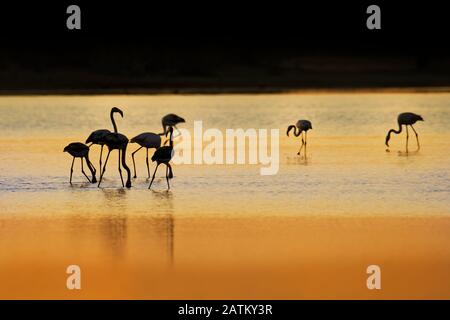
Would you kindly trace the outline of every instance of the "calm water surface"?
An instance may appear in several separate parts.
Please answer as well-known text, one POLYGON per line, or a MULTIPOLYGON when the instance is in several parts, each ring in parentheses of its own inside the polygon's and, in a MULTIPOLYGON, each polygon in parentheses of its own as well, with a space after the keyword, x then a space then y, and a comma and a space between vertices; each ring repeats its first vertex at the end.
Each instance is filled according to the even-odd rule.
MULTIPOLYGON (((0 297, 87 298, 385 298, 450 298, 450 250, 448 246, 450 239, 450 94, 383 93, 373 94, 180 95, 142 96, 52 96, 0 97, 0 285, 0 297), (120 132, 130 137, 145 131, 161 132, 161 116, 171 112, 184 116, 187 122, 179 127, 192 129, 193 121, 202 119, 204 128, 280 128, 280 169, 276 176, 260 176, 260 165, 175 165, 171 192, 165 192, 166 183, 161 169, 153 191, 147 189, 145 151, 136 155, 138 175, 130 191, 120 188, 116 156, 112 155, 102 189, 86 183, 76 161, 73 187, 68 184, 71 157, 61 151, 68 142, 84 141, 92 130, 110 127, 109 109, 118 105, 124 112, 124 118, 116 118, 120 132), (405 135, 393 136, 390 153, 385 151, 384 138, 388 129, 396 127, 396 115, 404 110, 421 114, 426 121, 415 126, 420 136, 422 149, 416 153, 414 135, 410 136, 410 154, 404 154, 405 135), (286 127, 301 118, 311 119, 314 129, 308 133, 308 159, 298 158, 299 138, 285 137, 286 127), (365 267, 370 264, 386 265, 385 281, 390 281, 383 292, 375 294, 365 289, 365 267), (65 266, 79 263, 85 275, 83 290, 75 293, 65 289, 65 266), (408 287, 410 277, 417 278, 417 289, 408 287)), ((91 161, 98 167, 99 146, 91 147, 91 161)), ((138 148, 131 143, 128 154, 138 148)), ((128 166, 133 167, 129 154, 128 166)))

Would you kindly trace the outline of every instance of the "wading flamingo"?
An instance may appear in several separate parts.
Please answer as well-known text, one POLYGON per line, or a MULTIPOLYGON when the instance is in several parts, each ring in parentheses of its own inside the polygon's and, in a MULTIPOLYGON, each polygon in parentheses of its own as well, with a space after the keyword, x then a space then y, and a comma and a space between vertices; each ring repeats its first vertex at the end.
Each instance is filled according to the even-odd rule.
POLYGON ((412 126, 411 127, 415 134, 417 143, 418 150, 420 150, 420 145, 419 141, 418 134, 414 128, 413 125, 414 124, 418 121, 424 121, 422 117, 419 115, 409 112, 405 112, 407 113, 402 113, 398 115, 397 121, 398 121, 399 128, 398 130, 390 129, 386 137, 385 143, 387 147, 389 147, 389 143, 390 137, 392 133, 399 134, 402 132, 402 126, 403 124, 406 128, 406 152, 408 152, 408 143, 409 137, 408 126, 412 126))
POLYGON ((312 129, 312 125, 310 121, 306 120, 298 120, 295 126, 291 124, 287 129, 287 133, 286 131, 287 136, 289 136, 289 132, 293 129, 294 129, 294 134, 297 138, 301 133, 302 137, 302 143, 297 155, 300 155, 302 150, 303 146, 305 147, 305 151, 304 152, 306 158, 307 135, 307 131, 311 129, 312 129), (304 135, 303 137, 303 133, 304 131, 304 135))
MULTIPOLYGON (((157 165, 154 171, 151 182, 150 181, 149 189, 150 189, 155 177, 158 168, 160 164, 165 164, 166 166, 166 178, 168 189, 169 190, 170 190, 170 186, 169 181, 170 176, 169 171, 172 172, 172 169, 170 163, 169 163, 172 158, 174 154, 173 145, 173 127, 169 127, 168 131, 166 131, 170 134, 169 141, 169 146, 164 146, 157 149, 152 157, 153 162, 157 161, 157 165)), ((167 137, 167 132, 166 135, 167 137)))
MULTIPOLYGON (((107 129, 100 129, 92 132, 89 136, 86 141, 86 144, 91 143, 89 146, 90 147, 94 144, 100 145, 101 147, 99 163, 99 167, 100 173, 102 170, 102 156, 103 148, 105 144, 105 138, 109 133, 110 135, 111 131, 107 129)), ((113 115, 115 114, 113 113, 119 113, 123 118, 123 113, 119 108, 115 107, 113 107, 110 112, 110 118, 114 128, 114 131, 117 132, 116 124, 115 124, 113 115)))
POLYGON ((81 162, 81 170, 84 175, 90 183, 96 183, 96 171, 89 159, 89 147, 81 142, 75 142, 71 143, 64 148, 63 152, 68 152, 73 158, 70 173, 70 184, 72 184, 73 169, 75 158, 80 158, 81 162), (92 176, 92 180, 88 177, 84 171, 83 164, 83 158, 84 158, 88 167, 91 172, 92 176))
MULTIPOLYGON (((117 127, 115 122, 114 117, 111 117, 113 124, 114 130, 115 132, 107 134, 104 139, 105 143, 108 148, 108 153, 100 177, 98 185, 99 188, 104 174, 106 170, 106 167, 111 151, 118 150, 118 168, 122 183, 122 187, 131 188, 131 173, 129 168, 126 163, 126 151, 129 140, 126 136, 122 134, 117 132, 117 127), (120 162, 127 172, 127 181, 125 186, 124 184, 121 167, 120 162)), ((120 114, 123 116, 122 110, 118 109, 120 114)))

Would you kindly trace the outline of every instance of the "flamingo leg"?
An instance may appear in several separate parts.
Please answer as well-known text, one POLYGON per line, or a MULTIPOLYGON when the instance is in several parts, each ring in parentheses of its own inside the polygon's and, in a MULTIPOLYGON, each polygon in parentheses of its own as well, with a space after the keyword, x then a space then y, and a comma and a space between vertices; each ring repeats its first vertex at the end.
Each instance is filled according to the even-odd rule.
POLYGON ((95 183, 97 182, 96 177, 96 170, 95 168, 89 159, 88 155, 85 157, 86 161, 86 162, 88 166, 92 172, 92 178, 91 183, 95 183))
POLYGON ((148 173, 148 179, 150 178, 150 174, 149 163, 148 152, 148 148, 146 148, 146 162, 148 173))
POLYGON ((167 164, 169 168, 169 178, 172 179, 173 177, 173 173, 172 168, 170 164, 170 163, 167 164))
POLYGON ((406 153, 408 153, 408 144, 409 138, 408 125, 405 125, 406 129, 406 153))
POLYGON ((305 135, 304 150, 304 154, 306 160, 307 155, 307 151, 306 153, 307 149, 307 131, 305 131, 305 135))
POLYGON ((83 161, 83 157, 80 158, 81 162, 81 170, 83 174, 87 179, 90 183, 91 181, 87 175, 84 171, 83 161))
POLYGON ((168 187, 167 191, 168 190, 170 190, 169 177, 168 175, 169 171, 169 166, 166 162, 166 179, 168 187))
POLYGON ((122 150, 118 149, 118 169, 120 176, 122 184, 122 187, 126 187, 125 186, 123 179, 122 172, 120 164, 121 160, 120 153, 121 155, 121 151, 122 150))
POLYGON ((302 142, 301 146, 297 154, 298 155, 300 155, 303 147, 305 143, 303 136, 303 132, 301 132, 301 136, 302 142))
POLYGON ((72 181, 73 169, 75 158, 74 156, 73 159, 70 172, 70 178, 69 182, 72 186, 72 181))
POLYGON ((161 163, 158 163, 154 171, 154 174, 153 175, 149 186, 148 189, 150 189, 153 182, 158 168, 160 164, 161 163))
POLYGON ((102 170, 102 154, 104 145, 101 145, 101 148, 99 162, 99 169, 101 173, 102 170))
POLYGON ((419 141, 418 134, 412 124, 411 127, 412 128, 414 132, 416 137, 417 145, 418 149, 416 150, 420 150, 420 145, 419 141))
POLYGON ((132 153, 132 157, 134 170, 134 178, 137 178, 136 172, 136 168, 135 163, 134 154, 139 151, 142 147, 142 146, 140 147, 135 151, 132 153))
POLYGON ((104 164, 103 169, 100 176, 99 180, 98 187, 100 187, 101 182, 106 169, 106 167, 109 157, 111 150, 108 150, 108 153, 104 164))
POLYGON ((86 160, 86 164, 87 162, 88 167, 90 167, 94 173, 95 174, 96 174, 96 170, 89 158, 87 155, 85 158, 86 160))

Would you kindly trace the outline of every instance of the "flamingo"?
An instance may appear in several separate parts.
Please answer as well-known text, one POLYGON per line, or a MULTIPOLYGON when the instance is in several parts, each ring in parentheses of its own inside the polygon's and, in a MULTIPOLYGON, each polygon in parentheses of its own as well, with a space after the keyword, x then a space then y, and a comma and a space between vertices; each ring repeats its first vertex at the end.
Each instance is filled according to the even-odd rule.
POLYGON ((408 152, 408 143, 409 137, 408 126, 412 126, 411 127, 415 134, 417 143, 418 150, 420 150, 420 145, 419 141, 418 134, 414 128, 413 125, 414 124, 418 121, 424 121, 424 119, 419 115, 409 112, 405 112, 407 113, 402 113, 398 115, 397 121, 398 121, 399 128, 398 130, 390 129, 386 137, 385 143, 388 148, 389 146, 389 142, 391 134, 391 133, 400 134, 402 131, 402 126, 403 124, 406 128, 406 152, 408 152))
POLYGON ((287 136, 289 136, 289 132, 293 129, 294 129, 294 134, 297 138, 301 133, 302 135, 302 143, 297 155, 300 155, 303 146, 305 147, 305 151, 304 152, 306 157, 307 134, 308 130, 312 129, 312 125, 310 121, 308 120, 298 120, 295 126, 291 124, 287 129, 287 133, 286 131, 287 136), (304 133, 304 138, 303 135, 303 131, 304 133))
POLYGON ((133 164, 134 170, 134 178, 137 178, 136 171, 135 161, 134 157, 135 153, 136 153, 143 148, 146 148, 146 161, 148 172, 148 178, 150 178, 150 173, 148 155, 148 150, 152 148, 158 149, 161 145, 161 137, 157 134, 150 132, 146 132, 138 135, 134 137, 130 140, 130 143, 137 143, 140 147, 132 153, 133 164))
MULTIPOLYGON (((122 165, 127 172, 127 178, 126 187, 131 189, 131 173, 129 168, 126 163, 126 151, 129 140, 126 136, 122 134, 117 132, 117 127, 113 116, 111 116, 112 124, 113 122, 114 132, 107 134, 104 138, 104 143, 108 148, 108 153, 100 177, 98 185, 99 188, 104 174, 106 170, 106 167, 111 151, 118 150, 118 168, 122 183, 122 187, 125 187, 123 180, 122 172, 120 164, 122 161, 122 165)), ((123 112, 119 109, 115 108, 119 111, 116 111, 123 116, 123 112)))
POLYGON ((166 114, 162 119, 163 132, 159 134, 160 136, 165 135, 167 136, 167 127, 175 127, 179 135, 181 134, 176 125, 180 123, 185 123, 185 119, 182 118, 175 114, 166 114))
POLYGON ((89 147, 81 142, 75 142, 71 143, 64 148, 63 152, 68 152, 73 158, 70 174, 70 178, 69 182, 72 184, 73 169, 75 158, 80 158, 81 162, 81 170, 84 175, 90 183, 96 183, 96 171, 89 159, 89 147), (91 181, 84 171, 83 164, 83 158, 85 159, 88 167, 92 174, 92 179, 91 181))
MULTIPOLYGON (((90 147, 94 144, 100 145, 101 147, 99 163, 99 169, 101 173, 102 167, 102 156, 103 148, 105 144, 105 138, 109 133, 110 135, 111 131, 107 129, 100 129, 92 132, 89 136, 86 141, 86 144, 91 143, 89 146, 90 147)), ((113 107, 110 112, 110 118, 114 128, 114 131, 117 132, 116 123, 115 125, 114 119, 113 117, 114 113, 119 113, 123 118, 123 113, 119 108, 115 107, 113 107)))
POLYGON ((158 168, 160 164, 165 164, 166 166, 166 179, 168 187, 168 190, 170 190, 170 186, 169 181, 170 176, 169 171, 172 172, 172 168, 169 162, 172 158, 174 154, 173 145, 173 127, 169 127, 168 131, 166 132, 166 136, 167 138, 167 133, 170 133, 169 142, 170 140, 169 146, 164 146, 157 149, 152 157, 153 162, 157 161, 157 165, 154 171, 151 182, 150 181, 149 189, 150 189, 155 177, 158 168))

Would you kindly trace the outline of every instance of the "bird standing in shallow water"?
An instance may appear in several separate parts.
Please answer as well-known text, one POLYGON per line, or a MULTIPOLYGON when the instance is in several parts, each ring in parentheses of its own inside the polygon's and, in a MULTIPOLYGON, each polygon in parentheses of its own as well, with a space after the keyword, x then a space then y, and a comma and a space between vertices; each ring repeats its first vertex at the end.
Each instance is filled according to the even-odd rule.
MULTIPOLYGON (((90 143, 92 144, 88 146, 90 147, 93 143, 101 146, 100 156, 99 161, 99 167, 100 173, 102 170, 102 156, 103 148, 105 144, 105 139, 107 135, 111 133, 111 131, 107 129, 100 129, 92 132, 89 136, 86 141, 86 144, 90 143)), ((119 108, 115 107, 113 107, 110 112, 110 118, 114 128, 114 131, 117 132, 117 128, 113 118, 114 113, 119 113, 123 118, 123 113, 119 108)))
MULTIPOLYGON (((150 189, 155 177, 158 168, 160 164, 165 164, 166 166, 166 178, 168 189, 169 190, 170 190, 170 186, 169 181, 170 176, 169 172, 172 173, 172 168, 169 162, 172 158, 174 154, 173 146, 173 142, 172 138, 173 134, 173 127, 169 127, 168 132, 169 133, 170 133, 169 141, 169 146, 164 146, 157 149, 152 157, 152 162, 156 161, 157 162, 157 166, 156 167, 150 183, 149 188, 150 189)), ((167 132, 166 135, 167 137, 167 132)))
POLYGON ((146 148, 146 163, 148 171, 148 178, 150 178, 150 174, 148 154, 148 150, 152 148, 158 149, 161 145, 161 137, 157 134, 151 132, 148 132, 137 135, 130 140, 130 143, 136 143, 140 145, 140 147, 132 153, 132 157, 134 170, 134 178, 137 178, 135 162, 134 155, 136 153, 143 148, 146 148))
POLYGON ((89 159, 89 147, 81 142, 75 142, 71 143, 64 148, 63 152, 67 152, 74 157, 72 162, 70 174, 70 178, 69 182, 72 184, 73 169, 75 158, 80 158, 81 162, 81 170, 84 175, 90 183, 96 183, 96 171, 89 159), (83 158, 85 159, 88 167, 91 172, 92 176, 92 180, 88 177, 84 171, 83 164, 83 158))
POLYGON ((303 147, 305 147, 305 148, 304 154, 306 159, 306 155, 307 135, 307 131, 311 129, 312 129, 312 125, 310 121, 306 120, 298 120, 295 126, 291 124, 287 129, 287 133, 286 131, 287 136, 289 136, 289 132, 293 129, 294 129, 294 134, 297 138, 301 133, 302 137, 302 143, 297 155, 300 155, 303 147), (304 135, 303 137, 303 133, 304 131, 304 135))
POLYGON ((403 124, 406 128, 406 152, 408 152, 408 143, 409 137, 408 126, 412 126, 411 127, 414 132, 416 136, 417 145, 418 149, 416 150, 420 150, 420 145, 419 141, 418 134, 414 128, 413 125, 414 124, 418 121, 424 121, 422 117, 419 115, 409 112, 405 112, 407 113, 402 113, 398 115, 398 117, 397 121, 398 121, 399 128, 398 130, 390 129, 386 137, 385 142, 386 146, 389 147, 389 141, 392 133, 399 134, 402 132, 402 126, 403 124))
MULTIPOLYGON (((126 163, 126 151, 129 140, 126 136, 122 134, 117 132, 117 127, 113 116, 111 116, 112 121, 115 132, 107 134, 104 139, 104 141, 108 148, 108 153, 99 180, 98 186, 99 188, 104 174, 106 170, 106 167, 111 151, 118 150, 118 168, 122 183, 122 187, 131 188, 131 173, 129 168, 126 163), (127 180, 126 185, 124 185, 121 167, 121 161, 123 166, 127 172, 127 180)), ((123 116, 123 112, 119 109, 117 109, 119 113, 123 116)))

